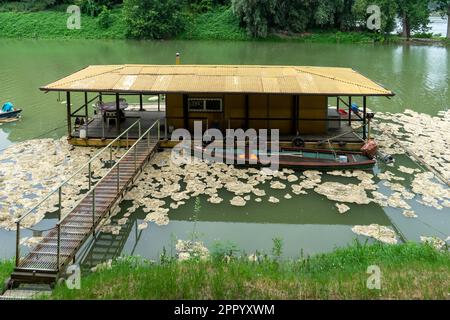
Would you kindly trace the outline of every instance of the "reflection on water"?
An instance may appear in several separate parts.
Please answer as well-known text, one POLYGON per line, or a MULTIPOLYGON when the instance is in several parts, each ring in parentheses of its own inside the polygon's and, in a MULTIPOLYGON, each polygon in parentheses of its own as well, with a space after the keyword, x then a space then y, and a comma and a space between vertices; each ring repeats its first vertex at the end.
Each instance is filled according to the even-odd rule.
MULTIPOLYGON (((130 63, 173 64, 176 51, 182 53, 182 64, 253 64, 330 66, 351 67, 393 90, 397 95, 394 99, 376 98, 369 98, 369 106, 375 110, 400 112, 407 108, 433 114, 447 106, 450 99, 448 90, 449 68, 448 47, 400 45, 344 44, 319 44, 287 42, 279 42, 179 41, 149 41, 31 40, 4 40, 0 41, 0 61, 9 61, 1 64, 2 84, 0 88, 0 101, 11 101, 18 107, 23 109, 23 121, 0 126, 0 149, 8 144, 7 140, 14 142, 25 140, 62 126, 59 130, 51 132, 48 136, 59 137, 65 133, 65 108, 61 101, 66 99, 62 96, 59 102, 57 93, 44 94, 37 88, 91 64, 115 64, 130 63)), ((74 95, 74 105, 82 105, 82 95, 74 95)))

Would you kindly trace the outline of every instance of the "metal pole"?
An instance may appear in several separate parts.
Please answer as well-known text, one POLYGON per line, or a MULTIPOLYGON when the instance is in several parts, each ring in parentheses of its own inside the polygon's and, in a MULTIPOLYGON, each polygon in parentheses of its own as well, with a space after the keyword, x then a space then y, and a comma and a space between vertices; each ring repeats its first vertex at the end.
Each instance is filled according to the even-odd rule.
POLYGON ((20 266, 19 265, 20 259, 20 221, 17 221, 16 224, 16 262, 16 267, 20 266))
POLYGON ((120 98, 119 93, 116 93, 116 121, 117 131, 119 135, 120 133, 120 98))
POLYGON ((363 120, 362 118, 363 124, 363 138, 365 141, 367 136, 366 125, 366 96, 364 96, 363 99, 363 120))
POLYGON ((57 257, 56 270, 60 271, 59 270, 60 260, 60 222, 58 222, 56 226, 57 226, 57 257))
POLYGON ((85 123, 86 133, 86 137, 88 137, 88 96, 87 92, 84 93, 85 103, 85 123))
POLYGON ((92 214, 93 230, 93 235, 95 235, 95 226, 94 228, 95 224, 95 187, 92 192, 92 200, 93 198, 92 207, 92 214))
POLYGON ((352 100, 351 96, 348 97, 349 102, 348 106, 349 108, 348 123, 350 127, 351 125, 351 110, 352 112, 351 106, 352 100))
POLYGON ((110 148, 110 166, 112 163, 112 145, 108 148, 110 148))
POLYGON ((127 150, 129 146, 129 137, 128 132, 130 131, 127 131, 126 136, 126 146, 127 150))
POLYGON ((141 123, 139 119, 138 126, 139 134, 138 138, 140 138, 141 134, 141 123))
POLYGON ((61 220, 62 203, 62 186, 60 186, 58 191, 59 197, 59 203, 58 216, 58 220, 61 220))
POLYGON ((91 188, 92 183, 91 178, 92 180, 91 175, 91 162, 89 162, 88 165, 89 175, 88 173, 89 185, 89 191, 91 188))
POLYGON ((160 112, 160 94, 158 94, 158 112, 160 112))
POLYGON ((134 149, 134 165, 136 171, 137 169, 137 147, 135 144, 134 149))
POLYGON ((118 161, 117 166, 117 193, 119 193, 120 176, 120 164, 118 161))
POLYGON ((143 95, 141 94, 139 95, 140 101, 140 111, 143 111, 143 95))
POLYGON ((67 115, 68 127, 68 136, 69 140, 71 137, 72 131, 72 127, 71 118, 72 120, 71 113, 71 100, 70 93, 68 90, 66 93, 67 115))
POLYGON ((165 119, 165 140, 169 139, 168 138, 168 122, 166 117, 165 119))
POLYGON ((157 142, 159 142, 160 138, 160 122, 161 121, 157 120, 157 142))

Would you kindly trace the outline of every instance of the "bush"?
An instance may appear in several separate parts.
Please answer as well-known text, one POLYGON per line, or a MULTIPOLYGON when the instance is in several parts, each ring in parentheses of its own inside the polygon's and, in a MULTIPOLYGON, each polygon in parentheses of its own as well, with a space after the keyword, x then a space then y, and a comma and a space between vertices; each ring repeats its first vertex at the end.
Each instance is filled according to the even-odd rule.
POLYGON ((111 26, 113 22, 113 18, 111 14, 111 11, 105 6, 104 6, 102 11, 101 12, 98 16, 98 20, 97 20, 99 27, 103 29, 107 29, 111 26))
POLYGON ((185 17, 181 10, 181 6, 177 0, 124 0, 124 17, 127 28, 126 32, 128 36, 132 38, 157 39, 163 39, 172 37, 184 30, 185 24, 185 17))
POLYGON ((114 6, 123 2, 120 0, 75 0, 75 4, 79 6, 82 12, 94 17, 98 16, 100 14, 104 11, 104 8, 110 9, 114 6))

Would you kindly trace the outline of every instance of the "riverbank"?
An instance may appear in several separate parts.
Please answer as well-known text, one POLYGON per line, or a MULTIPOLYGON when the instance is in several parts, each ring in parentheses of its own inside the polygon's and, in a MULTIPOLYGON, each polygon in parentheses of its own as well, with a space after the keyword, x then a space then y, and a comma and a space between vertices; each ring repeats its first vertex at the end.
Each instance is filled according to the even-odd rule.
POLYGON ((448 297, 450 282, 450 252, 440 252, 429 246, 409 243, 400 245, 362 245, 357 243, 350 247, 336 250, 334 252, 296 260, 279 261, 277 257, 260 255, 256 261, 255 256, 225 258, 223 254, 212 254, 212 258, 205 260, 191 260, 180 262, 166 257, 158 264, 134 258, 119 259, 97 271, 83 277, 81 281, 81 290, 69 290, 63 285, 57 286, 50 298, 55 299, 426 299, 444 299, 448 297), (369 290, 366 285, 368 277, 367 268, 372 265, 378 266, 381 271, 381 290, 369 290))
MULTIPOLYGON (((311 30, 300 34, 278 33, 269 34, 266 38, 255 39, 249 36, 243 28, 239 26, 239 22, 232 12, 231 7, 227 9, 218 9, 192 16, 188 19, 184 31, 174 38, 178 40, 215 40, 262 41, 288 41, 312 43, 395 43, 407 41, 395 35, 388 36, 367 32, 342 32, 335 30, 311 30)), ((71 30, 67 28, 67 20, 69 16, 66 12, 58 11, 23 12, 0 12, 0 38, 33 39, 126 39, 126 29, 121 10, 116 8, 110 12, 110 22, 108 27, 101 26, 98 18, 83 14, 81 18, 81 29, 71 30)), ((435 44, 449 44, 448 39, 441 38, 419 40, 418 43, 435 44)), ((415 39, 408 41, 416 43, 415 39)))

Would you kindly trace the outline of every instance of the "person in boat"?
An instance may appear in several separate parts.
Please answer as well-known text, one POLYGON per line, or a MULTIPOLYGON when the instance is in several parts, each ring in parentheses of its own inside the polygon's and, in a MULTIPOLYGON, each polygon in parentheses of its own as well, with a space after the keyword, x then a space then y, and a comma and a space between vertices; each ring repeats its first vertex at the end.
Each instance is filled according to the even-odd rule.
POLYGON ((6 102, 2 107, 1 112, 3 113, 15 111, 15 109, 12 103, 10 102, 6 102))

